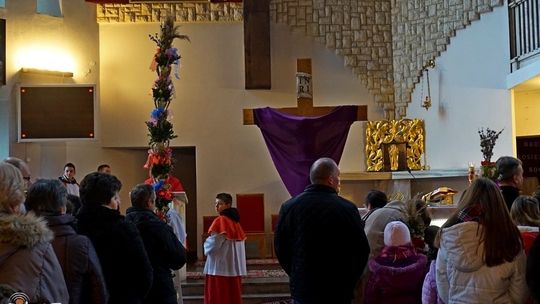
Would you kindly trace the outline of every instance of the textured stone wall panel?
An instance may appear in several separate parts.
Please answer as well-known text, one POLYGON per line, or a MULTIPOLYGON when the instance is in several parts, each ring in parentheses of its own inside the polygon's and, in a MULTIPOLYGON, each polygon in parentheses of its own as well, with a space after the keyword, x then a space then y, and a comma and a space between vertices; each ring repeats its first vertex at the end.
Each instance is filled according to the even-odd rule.
MULTIPOLYGON (((271 19, 275 22, 288 24, 293 30, 302 32, 329 48, 344 59, 344 65, 351 68, 353 72, 374 97, 375 101, 384 111, 387 119, 404 117, 415 86, 419 82, 423 68, 430 59, 435 59, 446 50, 451 37, 474 21, 479 19, 481 14, 489 12, 494 8, 504 4, 504 0, 271 0, 270 5, 271 19)), ((177 22, 183 23, 194 22, 242 22, 242 3, 186 3, 138 4, 113 4, 97 5, 97 21, 101 23, 112 23, 159 22, 168 14, 174 15, 177 22)))
POLYGON ((415 85, 419 83, 423 68, 430 59, 436 59, 448 47, 451 37, 455 36, 457 31, 471 24, 471 22, 479 19, 481 14, 491 12, 494 8, 504 4, 503 0, 425 0, 420 1, 408 0, 391 0, 392 21, 394 25, 392 33, 394 76, 395 83, 394 87, 395 91, 396 117, 405 117, 407 107, 410 102, 415 85))
POLYGON ((392 60, 392 49, 391 0, 272 0, 270 8, 271 19, 275 22, 284 22, 296 31, 301 31, 312 37, 317 41, 334 50, 336 54, 343 57, 345 66, 350 67, 355 74, 374 97, 377 104, 385 111, 385 115, 389 118, 394 118, 394 94, 392 60), (307 16, 298 13, 300 9, 305 10, 307 16))
POLYGON ((199 3, 193 3, 185 2, 183 3, 163 3, 123 4, 107 4, 97 5, 97 21, 100 23, 116 23, 159 22, 165 18, 168 14, 175 16, 175 21, 181 23, 232 22, 241 22, 243 19, 243 8, 241 3, 211 3, 207 2, 199 3))
POLYGON ((489 12, 494 8, 505 3, 501 0, 337 0, 272 0, 271 5, 271 14, 273 21, 286 23, 295 30, 302 31, 327 47, 335 50, 336 54, 343 56, 345 66, 351 67, 353 72, 374 96, 375 100, 384 110, 387 118, 400 118, 406 115, 406 109, 411 100, 412 93, 422 74, 423 68, 429 60, 437 58, 449 45, 451 37, 474 21, 479 19, 481 14, 489 12), (311 13, 300 13, 300 8, 311 13))

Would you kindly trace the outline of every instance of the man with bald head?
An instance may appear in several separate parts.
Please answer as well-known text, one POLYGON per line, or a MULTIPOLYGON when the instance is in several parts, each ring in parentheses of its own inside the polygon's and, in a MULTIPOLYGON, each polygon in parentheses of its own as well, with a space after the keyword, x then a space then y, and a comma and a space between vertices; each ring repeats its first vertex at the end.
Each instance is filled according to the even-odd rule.
POLYGON ((290 277, 290 286, 293 303, 351 303, 354 288, 366 265, 369 252, 369 246, 357 208, 354 204, 338 195, 340 185, 339 170, 335 161, 329 158, 321 158, 314 162, 310 170, 310 178, 311 184, 300 194, 284 203, 281 207, 274 239, 276 254, 280 264, 290 277))

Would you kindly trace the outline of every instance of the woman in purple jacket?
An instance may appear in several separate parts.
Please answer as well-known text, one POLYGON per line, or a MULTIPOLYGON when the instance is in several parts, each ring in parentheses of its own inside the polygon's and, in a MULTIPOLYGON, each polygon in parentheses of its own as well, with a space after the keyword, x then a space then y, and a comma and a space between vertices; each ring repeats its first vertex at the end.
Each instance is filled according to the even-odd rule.
POLYGON ((379 256, 369 261, 368 266, 371 273, 366 286, 365 295, 365 303, 375 304, 380 303, 385 303, 416 304, 420 302, 422 285, 425 273, 427 259, 425 255, 417 254, 415 249, 412 244, 409 228, 402 222, 394 221, 387 224, 384 231, 384 242, 385 246, 379 256))

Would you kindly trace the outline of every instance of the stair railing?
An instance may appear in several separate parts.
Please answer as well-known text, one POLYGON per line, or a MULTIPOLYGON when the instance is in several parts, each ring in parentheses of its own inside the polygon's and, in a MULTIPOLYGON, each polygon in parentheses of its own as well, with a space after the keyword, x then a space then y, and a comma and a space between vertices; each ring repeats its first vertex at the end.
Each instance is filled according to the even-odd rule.
POLYGON ((510 56, 511 72, 519 69, 521 64, 524 60, 540 54, 540 23, 539 0, 509 0, 508 5, 509 26, 510 44, 510 56))

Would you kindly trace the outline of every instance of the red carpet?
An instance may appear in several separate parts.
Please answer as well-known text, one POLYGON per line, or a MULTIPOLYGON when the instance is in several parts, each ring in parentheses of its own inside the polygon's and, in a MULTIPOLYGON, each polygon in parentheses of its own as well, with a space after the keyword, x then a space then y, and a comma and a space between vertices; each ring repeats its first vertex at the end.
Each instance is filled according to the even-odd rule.
MULTIPOLYGON (((279 260, 270 258, 271 259, 247 259, 246 262, 247 265, 279 265, 278 261, 279 260)), ((195 264, 195 266, 200 266, 204 267, 205 262, 204 260, 202 261, 197 261, 195 264)))
MULTIPOLYGON (((270 278, 287 277, 286 273, 281 269, 266 269, 262 270, 248 270, 248 275, 244 278, 270 278)), ((187 274, 187 279, 189 280, 193 280, 204 279, 205 275, 201 272, 192 272, 188 271, 187 274)))

